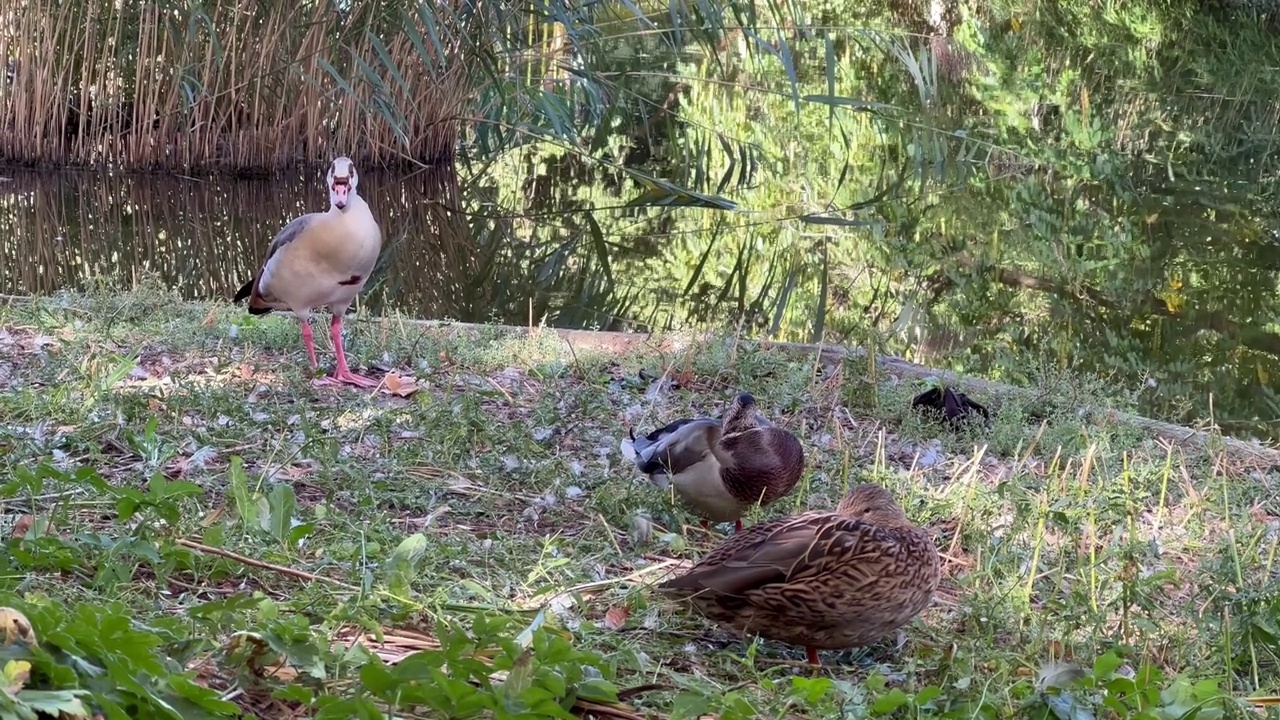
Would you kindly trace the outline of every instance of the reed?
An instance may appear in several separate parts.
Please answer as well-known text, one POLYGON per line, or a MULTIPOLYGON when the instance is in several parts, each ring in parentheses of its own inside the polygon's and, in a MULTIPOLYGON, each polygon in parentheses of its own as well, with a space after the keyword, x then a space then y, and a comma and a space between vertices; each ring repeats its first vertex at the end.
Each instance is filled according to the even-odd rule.
POLYGON ((352 4, 345 11, 326 1, 264 3, 253 0, 123 3, 112 0, 26 0, 0 12, 0 59, 8 62, 0 88, 0 163, 42 166, 108 166, 130 170, 269 172, 304 163, 326 162, 335 154, 348 154, 364 165, 433 164, 452 160, 458 142, 460 118, 465 117, 487 66, 481 57, 507 5, 446 0, 434 4, 404 0, 352 4))

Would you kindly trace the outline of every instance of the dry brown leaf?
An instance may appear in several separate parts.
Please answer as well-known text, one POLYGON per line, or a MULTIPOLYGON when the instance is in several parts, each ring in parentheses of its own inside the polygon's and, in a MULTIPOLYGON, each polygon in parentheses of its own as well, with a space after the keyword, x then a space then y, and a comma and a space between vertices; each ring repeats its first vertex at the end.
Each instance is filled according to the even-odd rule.
POLYGON ((164 408, 164 404, 155 398, 151 398, 148 402, 148 406, 150 411, 154 413, 160 413, 164 408))
POLYGON ((1267 512, 1261 504, 1256 504, 1250 509, 1248 514, 1252 520, 1260 524, 1269 525, 1276 523, 1280 518, 1267 512))
MULTIPOLYGON (((12 536, 16 538, 28 535, 34 537, 51 536, 58 533, 56 528, 48 518, 42 520, 30 515, 21 515, 16 522, 12 530, 12 536)), ((65 532, 58 535, 65 539, 69 537, 65 532)))
POLYGON ((383 379, 383 387, 387 393, 401 397, 408 397, 421 390, 413 377, 401 376, 398 372, 392 371, 387 373, 383 379))
POLYGON ((166 468, 173 477, 185 477, 190 466, 191 458, 184 456, 180 456, 169 462, 166 468))
POLYGON ((297 679, 299 672, 292 665, 282 664, 273 668, 265 670, 263 674, 268 677, 285 682, 291 682, 297 679))
POLYGON ((610 606, 605 614, 603 623, 606 628, 613 630, 618 630, 624 625, 629 615, 629 611, 627 607, 614 606, 610 606))
POLYGON ((227 508, 225 505, 221 505, 207 513, 198 523, 202 527, 208 527, 212 525, 224 515, 226 514, 227 508))
POLYGON ((241 363, 239 366, 239 372, 242 379, 249 380, 254 377, 254 368, 247 363, 241 363))
POLYGON ((275 482, 284 479, 292 482, 302 479, 309 474, 313 472, 314 468, 309 465, 288 465, 276 468, 270 471, 268 477, 275 482))
POLYGON ((34 523, 34 517, 30 515, 21 515, 12 528, 12 537, 17 538, 24 537, 30 530, 34 523))
POLYGON ((19 641, 30 646, 38 645, 32 624, 22 612, 10 607, 0 607, 0 639, 3 645, 11 645, 19 641))
POLYGON ((214 327, 217 323, 216 310, 212 309, 210 311, 202 323, 203 327, 208 328, 214 327))

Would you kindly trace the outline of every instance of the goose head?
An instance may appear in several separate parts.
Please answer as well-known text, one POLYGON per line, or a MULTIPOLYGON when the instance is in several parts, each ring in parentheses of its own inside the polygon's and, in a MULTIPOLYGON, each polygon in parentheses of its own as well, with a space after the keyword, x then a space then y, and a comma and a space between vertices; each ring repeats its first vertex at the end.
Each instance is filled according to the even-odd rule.
POLYGON ((356 169, 352 160, 344 155, 333 160, 328 171, 326 183, 332 206, 341 211, 345 210, 349 203, 350 198, 357 194, 358 177, 356 169))

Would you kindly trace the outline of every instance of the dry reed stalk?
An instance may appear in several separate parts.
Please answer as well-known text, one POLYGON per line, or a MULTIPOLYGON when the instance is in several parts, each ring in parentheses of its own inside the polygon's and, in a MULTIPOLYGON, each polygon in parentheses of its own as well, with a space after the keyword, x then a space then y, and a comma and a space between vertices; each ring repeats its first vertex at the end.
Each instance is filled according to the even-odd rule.
POLYGON ((328 3, 267 4, 248 0, 208 0, 202 4, 127 3, 117 8, 115 0, 32 0, 22 13, 0 13, 0 61, 12 61, 14 80, 0 83, 0 162, 37 165, 112 165, 130 169, 271 171, 301 163, 324 164, 336 153, 346 153, 367 166, 395 164, 409 160, 428 164, 452 159, 459 131, 480 78, 476 41, 493 15, 464 19, 454 12, 461 0, 430 4, 407 0, 356 4, 345 16, 328 3))

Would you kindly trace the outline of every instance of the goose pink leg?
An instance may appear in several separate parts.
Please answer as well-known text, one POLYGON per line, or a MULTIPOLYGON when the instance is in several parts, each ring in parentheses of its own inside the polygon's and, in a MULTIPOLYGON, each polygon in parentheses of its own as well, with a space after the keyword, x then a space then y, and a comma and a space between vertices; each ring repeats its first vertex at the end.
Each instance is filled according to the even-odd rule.
POLYGON ((352 372, 347 365, 342 338, 342 315, 333 315, 330 324, 330 332, 335 350, 337 367, 333 376, 320 379, 317 383, 324 385, 336 383, 342 383, 364 388, 373 388, 381 385, 379 381, 352 372))
POLYGON ((304 320, 301 325, 301 331, 304 344, 308 353, 311 366, 314 370, 318 366, 316 352, 313 337, 313 333, 309 323, 304 320))

